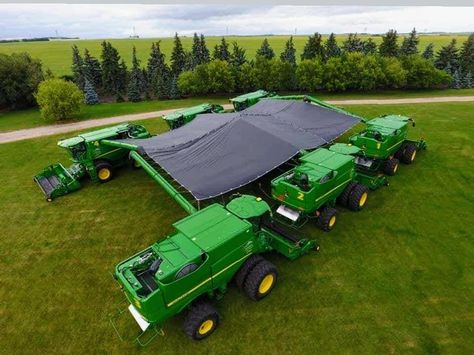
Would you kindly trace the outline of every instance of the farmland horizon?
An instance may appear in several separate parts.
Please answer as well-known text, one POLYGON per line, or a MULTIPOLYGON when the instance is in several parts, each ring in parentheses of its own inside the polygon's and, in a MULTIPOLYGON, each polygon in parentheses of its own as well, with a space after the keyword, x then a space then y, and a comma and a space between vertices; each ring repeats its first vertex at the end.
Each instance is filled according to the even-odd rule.
MULTIPOLYGON (((127 36, 107 37, 84 37, 71 35, 69 36, 45 36, 18 37, 12 38, 0 37, 0 45, 7 43, 17 43, 22 41, 27 42, 42 42, 35 39, 44 39, 45 42, 52 41, 63 41, 86 40, 136 40, 167 39, 174 38, 175 34, 177 34, 181 38, 192 38, 195 33, 202 34, 207 38, 237 37, 291 37, 307 37, 317 33, 324 37, 328 37, 332 33, 337 36, 347 36, 350 34, 355 34, 366 37, 382 37, 387 32, 316 32, 300 33, 272 33, 250 34, 236 34, 232 33, 226 34, 212 34, 208 35, 204 32, 196 32, 183 34, 177 33, 163 36, 158 35, 146 36, 140 36, 138 35, 135 37, 131 35, 127 36)), ((416 30, 419 36, 445 36, 450 35, 463 36, 467 36, 472 32, 466 31, 430 31, 424 32, 416 30)), ((401 32, 397 31, 398 36, 408 36, 411 32, 401 32)))

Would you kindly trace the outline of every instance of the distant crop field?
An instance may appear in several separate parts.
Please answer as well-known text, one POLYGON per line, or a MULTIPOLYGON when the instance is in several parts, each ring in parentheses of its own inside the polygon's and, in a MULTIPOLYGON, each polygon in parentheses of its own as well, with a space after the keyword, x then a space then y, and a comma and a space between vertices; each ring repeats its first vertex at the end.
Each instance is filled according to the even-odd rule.
MULTIPOLYGON (((45 66, 51 69, 54 74, 59 75, 69 74, 71 63, 71 45, 76 44, 81 50, 88 48, 94 56, 99 57, 101 50, 100 44, 104 40, 59 40, 61 41, 37 42, 15 43, 0 44, 0 53, 27 52, 32 56, 41 59, 45 66)), ((108 40, 117 48, 128 65, 131 60, 132 47, 136 46, 138 55, 142 62, 142 64, 146 63, 152 42, 161 41, 161 48, 169 60, 173 44, 173 38, 148 38, 144 39, 112 39, 108 40)), ((419 47, 421 52, 428 43, 433 43, 436 52, 442 45, 447 44, 452 38, 456 39, 459 45, 468 38, 466 35, 451 35, 421 35, 419 47)), ((265 36, 229 36, 225 39, 230 43, 237 41, 239 45, 247 49, 247 59, 254 58, 256 52, 265 36)), ((269 43, 278 55, 282 51, 289 36, 268 36, 269 43)), ((294 40, 297 51, 297 58, 299 58, 307 40, 308 36, 294 36, 294 40)), ((212 51, 213 47, 221 40, 221 37, 206 37, 206 41, 208 48, 212 51)), ((183 45, 186 49, 190 49, 192 44, 192 37, 181 37, 183 45)), ((364 39, 371 37, 377 43, 381 43, 381 36, 359 36, 364 39)), ((347 35, 338 35, 337 38, 341 45, 347 35)))

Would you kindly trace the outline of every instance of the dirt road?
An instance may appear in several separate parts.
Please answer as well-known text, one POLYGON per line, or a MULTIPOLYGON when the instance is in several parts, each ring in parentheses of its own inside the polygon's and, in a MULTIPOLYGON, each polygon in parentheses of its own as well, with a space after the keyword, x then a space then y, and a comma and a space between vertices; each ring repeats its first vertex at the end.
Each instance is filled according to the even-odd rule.
MULTIPOLYGON (((0 133, 0 144, 5 143, 65 133, 101 126, 160 117, 176 110, 177 109, 166 110, 142 113, 87 120, 79 122, 44 126, 34 128, 17 130, 15 131, 0 133)), ((443 102, 465 102, 474 101, 474 96, 453 96, 449 97, 437 97, 415 98, 393 99, 368 99, 346 100, 329 100, 328 102, 332 104, 344 106, 355 105, 376 105, 399 104, 434 103, 443 102)), ((223 107, 227 109, 233 108, 229 103, 223 107)))

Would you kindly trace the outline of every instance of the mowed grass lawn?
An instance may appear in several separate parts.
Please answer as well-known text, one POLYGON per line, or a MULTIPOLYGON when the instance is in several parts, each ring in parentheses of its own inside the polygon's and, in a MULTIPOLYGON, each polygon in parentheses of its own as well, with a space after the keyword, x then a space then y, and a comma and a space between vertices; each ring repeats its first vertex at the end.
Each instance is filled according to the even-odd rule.
MULTIPOLYGON (((31 177, 49 163, 66 160, 64 152, 55 146, 58 136, 0 145, 1 202, 0 281, 0 347, 2 353, 258 353, 266 354, 287 353, 448 353, 469 354, 474 350, 474 300, 473 190, 474 169, 472 164, 474 131, 472 120, 474 102, 408 105, 351 107, 351 111, 371 117, 386 113, 398 113, 413 116, 418 126, 410 131, 413 138, 425 136, 430 148, 419 155, 413 166, 403 166, 389 186, 371 194, 367 207, 360 214, 341 210, 336 229, 328 234, 321 233, 314 225, 306 225, 302 232, 319 241, 322 250, 291 262, 275 254, 269 257, 280 269, 279 283, 269 297, 257 303, 251 301, 234 287, 216 305, 222 317, 221 327, 208 339, 199 343, 189 340, 181 330, 182 315, 171 319, 164 327, 165 337, 160 337, 145 349, 118 339, 108 321, 108 316, 123 297, 112 276, 115 264, 171 232, 171 223, 186 215, 143 171, 122 170, 116 179, 105 185, 86 184, 82 190, 47 204, 31 177)), ((166 130, 161 120, 148 120, 145 124, 155 132, 166 130)), ((128 317, 128 336, 139 329, 128 317)))
MULTIPOLYGON (((187 107, 200 104, 205 102, 209 102, 210 97, 196 97, 194 98, 171 100, 160 100, 136 102, 104 103, 92 106, 82 105, 80 113, 73 118, 59 123, 67 123, 91 119, 108 117, 133 114, 145 112, 149 112, 187 107)), ((33 109, 0 112, 0 132, 22 129, 54 124, 56 122, 44 120, 38 108, 31 108, 33 109)), ((211 99, 212 103, 228 103, 228 99, 220 96, 216 96, 211 99)))
MULTIPOLYGON (((60 41, 36 42, 6 43, 0 44, 0 53, 29 52, 34 58, 38 58, 57 75, 71 74, 71 46, 75 44, 82 50, 88 48, 93 56, 100 57, 102 40, 62 40, 60 41)), ((161 49, 166 55, 167 60, 170 60, 171 53, 173 46, 173 38, 163 38, 125 39, 108 39, 117 50, 129 66, 131 62, 132 47, 136 46, 138 56, 143 65, 148 60, 152 42, 161 41, 161 49)), ((467 35, 447 34, 445 35, 420 35, 419 47, 422 52, 428 43, 433 43, 435 51, 448 43, 452 38, 456 38, 459 46, 467 39, 467 35)), ((242 47, 246 49, 247 59, 253 59, 265 36, 224 36, 229 43, 236 41, 242 47)), ((291 35, 286 36, 268 36, 268 41, 278 56, 284 49, 285 43, 291 35)), ((298 60, 307 41, 308 35, 293 36, 298 60)), ((221 42, 221 37, 206 37, 206 43, 211 53, 215 45, 221 42)), ((181 37, 184 48, 191 49, 193 37, 181 37)), ((337 40, 341 46, 348 35, 338 35, 337 40)), ((371 36, 378 45, 381 41, 381 36, 371 36)), ((370 36, 359 36, 365 40, 370 36)), ((403 39, 399 39, 400 44, 403 39)))

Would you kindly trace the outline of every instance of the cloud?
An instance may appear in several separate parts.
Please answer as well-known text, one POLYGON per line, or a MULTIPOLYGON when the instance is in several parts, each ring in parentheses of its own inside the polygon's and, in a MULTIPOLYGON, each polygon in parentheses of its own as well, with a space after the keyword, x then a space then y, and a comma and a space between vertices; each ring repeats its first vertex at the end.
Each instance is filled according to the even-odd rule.
POLYGON ((108 38, 127 37, 135 26, 137 34, 143 37, 159 37, 170 36, 177 32, 183 35, 189 35, 195 32, 213 35, 235 34, 240 35, 275 34, 288 34, 292 33, 305 34, 316 32, 329 33, 367 32, 382 33, 392 28, 402 32, 409 32, 414 26, 420 31, 472 31, 472 18, 474 18, 474 8, 448 7, 379 7, 357 6, 258 6, 222 5, 104 5, 54 4, 0 4, 0 38, 9 38, 54 36, 56 31, 62 36, 75 36, 83 38, 108 38))

